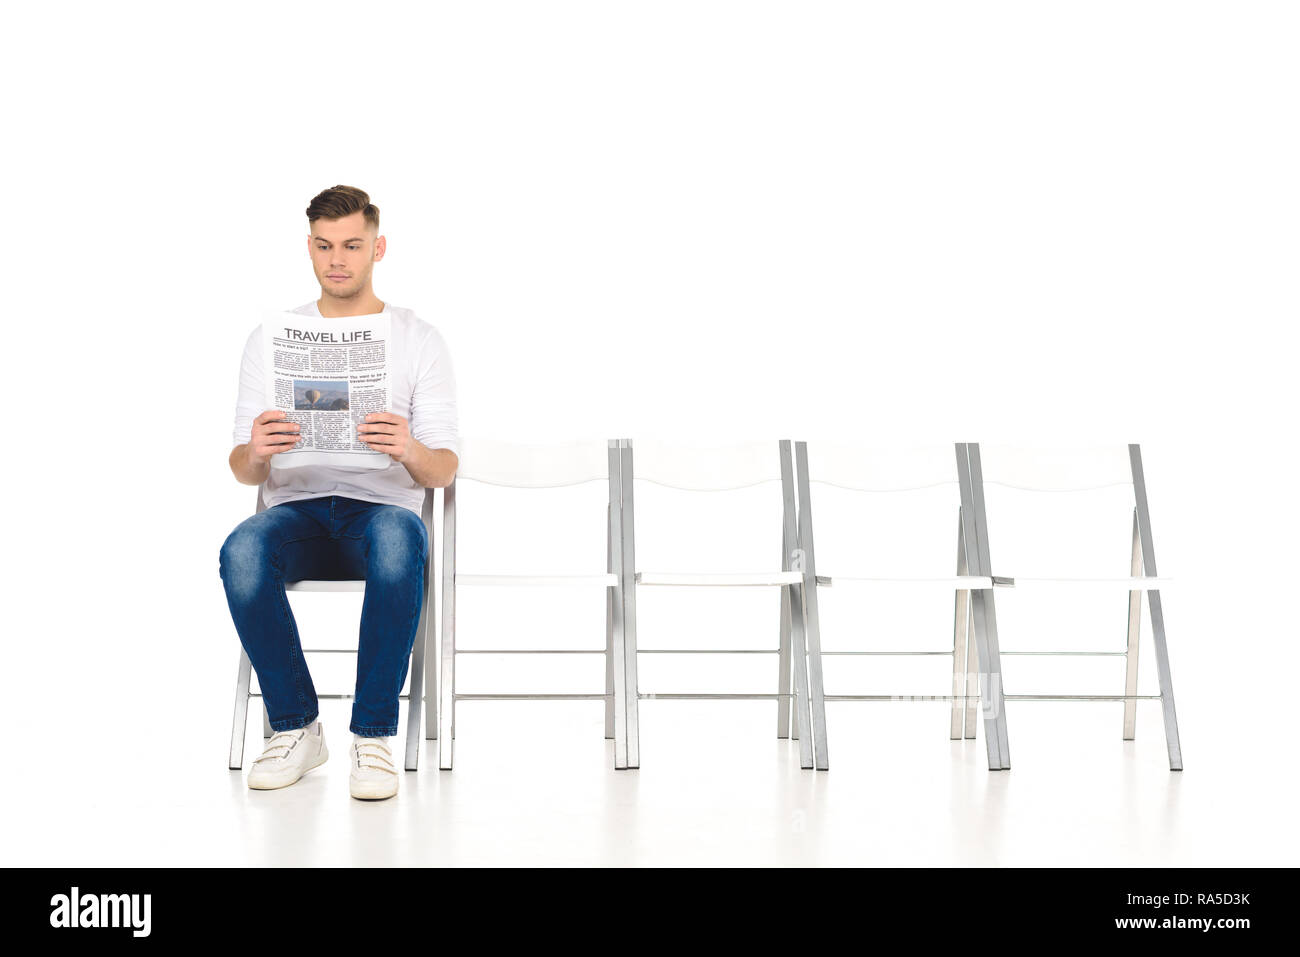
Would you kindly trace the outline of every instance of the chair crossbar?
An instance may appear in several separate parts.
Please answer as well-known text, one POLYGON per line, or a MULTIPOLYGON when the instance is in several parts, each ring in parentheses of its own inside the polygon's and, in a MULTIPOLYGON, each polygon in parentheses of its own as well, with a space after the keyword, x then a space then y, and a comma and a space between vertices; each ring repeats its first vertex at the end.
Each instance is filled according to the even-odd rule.
MULTIPOLYGON (((825 695, 825 701, 898 701, 902 702, 923 701, 978 701, 979 695, 832 695, 825 695)), ((1161 700, 1161 695, 1015 695, 1009 694, 1004 696, 1006 700, 1039 701, 1100 701, 1161 700)))
POLYGON ((613 695, 600 693, 465 693, 455 692, 450 696, 455 700, 604 700, 611 699, 613 695))
POLYGON ((1006 700, 1034 701, 1109 701, 1163 700, 1161 695, 1026 695, 1006 694, 1006 700))
MULTIPOLYGON (((938 650, 822 650, 823 656, 952 656, 956 653, 951 649, 938 650)), ((1001 655, 1036 656, 1104 656, 1125 657, 1128 652, 1120 651, 1058 650, 1028 650, 1022 651, 1002 650, 1001 655)))
POLYGON ((778 700, 795 698, 796 694, 787 692, 767 693, 678 693, 644 692, 638 694, 639 699, 652 700, 778 700))
MULTIPOLYGON (((352 700, 356 697, 351 694, 318 693, 317 698, 321 700, 352 700)), ((254 698, 261 698, 264 696, 259 692, 254 692, 250 691, 247 697, 254 698)), ((409 694, 398 694, 399 700, 409 700, 409 694)))
POLYGON ((780 654, 781 648, 773 649, 638 649, 638 653, 643 654, 780 654))
POLYGON ((456 655, 477 654, 578 654, 603 655, 607 653, 605 648, 597 649, 462 649, 458 648, 454 651, 456 655))
POLYGON ((607 587, 615 587, 619 583, 615 574, 575 575, 512 575, 462 574, 457 573, 455 577, 455 585, 485 586, 539 585, 544 586, 568 586, 597 585, 607 587))
POLYGON ((900 695, 835 695, 827 694, 824 699, 829 702, 834 701, 865 702, 889 702, 893 701, 902 702, 931 701, 949 702, 971 700, 978 700, 978 695, 938 695, 934 694, 900 695))
POLYGON ((638 585, 659 586, 754 587, 785 586, 802 583, 802 573, 795 571, 773 571, 769 572, 739 573, 680 573, 636 572, 636 581, 638 585))

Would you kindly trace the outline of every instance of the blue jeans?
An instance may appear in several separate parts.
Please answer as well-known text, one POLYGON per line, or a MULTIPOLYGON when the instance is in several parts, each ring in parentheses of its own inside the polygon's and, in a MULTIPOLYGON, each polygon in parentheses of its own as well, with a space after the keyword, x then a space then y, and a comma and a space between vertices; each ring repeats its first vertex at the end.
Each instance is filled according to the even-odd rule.
POLYGON ((429 549, 427 528, 411 509, 335 496, 280 503, 246 519, 228 536, 220 550, 220 573, 236 630, 256 673, 273 731, 292 730, 310 725, 318 716, 318 703, 284 585, 299 580, 366 580, 360 626, 356 683, 350 730, 366 738, 397 735, 399 695, 408 671, 410 655, 424 597, 429 549))

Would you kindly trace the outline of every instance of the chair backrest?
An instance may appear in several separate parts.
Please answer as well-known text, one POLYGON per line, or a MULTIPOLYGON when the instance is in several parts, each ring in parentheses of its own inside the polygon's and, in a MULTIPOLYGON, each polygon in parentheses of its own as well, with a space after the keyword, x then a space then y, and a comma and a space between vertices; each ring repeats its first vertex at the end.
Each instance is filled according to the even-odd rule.
POLYGON ((816 531, 817 573, 830 576, 859 576, 895 579, 918 578, 947 578, 955 575, 960 497, 959 449, 951 443, 903 447, 881 447, 868 444, 819 440, 796 443, 796 478, 800 485, 800 509, 805 508, 804 491, 816 531))
POLYGON ((635 459, 635 478, 678 490, 713 491, 732 490, 755 486, 764 482, 781 480, 780 443, 773 441, 702 445, 663 442, 658 440, 636 440, 634 445, 635 459))
POLYGON ((782 456, 790 457, 790 443, 777 441, 700 444, 639 439, 626 441, 632 481, 660 486, 656 491, 642 487, 635 498, 637 565, 656 571, 678 570, 694 572, 749 571, 780 568, 785 510, 794 518, 795 492, 792 478, 783 477, 782 456), (728 545, 744 555, 744 567, 723 555, 728 545), (690 494, 699 492, 729 493, 721 497, 690 494))
POLYGON ((610 440, 590 440, 551 444, 525 444, 491 439, 467 438, 461 440, 457 477, 495 485, 519 488, 549 488, 576 485, 591 481, 608 481, 610 440))
POLYGON ((449 517, 469 533, 453 541, 459 574, 584 574, 604 572, 612 497, 617 466, 617 440, 582 440, 552 443, 523 443, 466 436, 460 441, 458 473, 448 495, 444 496, 444 531, 449 517), (599 491, 582 487, 601 482, 599 491), (485 486, 465 493, 467 485, 485 486))
POLYGON ((1139 446, 1118 444, 1107 446, 1017 446, 997 444, 972 445, 982 479, 988 532, 996 572, 1019 578, 1086 578, 1130 575, 1134 515, 1141 505, 1141 521, 1148 522, 1139 446))
POLYGON ((885 448, 856 444, 819 441, 807 443, 808 477, 810 481, 851 490, 874 492, 911 491, 958 483, 959 475, 954 448, 951 444, 919 446, 908 448, 885 448))
POLYGON ((1133 475, 1130 448, 1118 444, 1107 446, 1072 447, 1022 446, 979 444, 979 449, 984 483, 1031 491, 1084 491, 1133 484, 1133 475))

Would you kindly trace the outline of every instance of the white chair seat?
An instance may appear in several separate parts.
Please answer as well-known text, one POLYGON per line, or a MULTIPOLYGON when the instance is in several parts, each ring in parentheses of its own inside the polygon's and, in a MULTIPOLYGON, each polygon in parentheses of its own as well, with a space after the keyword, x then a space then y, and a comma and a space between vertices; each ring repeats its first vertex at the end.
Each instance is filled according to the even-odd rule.
POLYGON ((338 581, 322 580, 306 580, 286 584, 286 591, 313 592, 365 592, 365 580, 342 580, 338 581))
POLYGON ((617 586, 617 574, 609 573, 589 575, 504 575, 458 574, 454 577, 456 585, 485 586, 537 585, 544 586, 597 585, 609 587, 617 586))
POLYGON ((979 590, 993 588, 993 580, 987 576, 955 576, 931 578, 875 577, 832 574, 828 576, 832 584, 863 585, 876 585, 911 584, 932 586, 937 589, 950 590, 979 590))
POLYGON ((777 570, 768 572, 730 573, 684 573, 638 572, 636 578, 638 584, 662 586, 776 586, 802 583, 802 572, 794 571, 785 572, 777 570))
POLYGON ((1165 577, 1127 577, 1105 578, 1024 578, 1017 576, 1015 580, 1017 587, 1024 585, 1031 587, 1042 585, 1047 586, 1057 585, 1066 586, 1106 586, 1125 591, 1142 591, 1159 590, 1172 584, 1172 579, 1165 577))

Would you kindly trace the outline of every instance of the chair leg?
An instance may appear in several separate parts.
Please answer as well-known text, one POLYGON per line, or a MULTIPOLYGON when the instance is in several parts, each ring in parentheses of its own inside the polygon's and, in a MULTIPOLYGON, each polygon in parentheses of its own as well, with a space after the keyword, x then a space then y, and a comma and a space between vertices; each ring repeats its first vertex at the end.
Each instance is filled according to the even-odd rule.
MULTIPOLYGON (((1157 675, 1158 679, 1170 769, 1183 771, 1180 739, 1176 714, 1160 592, 1154 589, 1147 592, 1157 675)), ((1135 505, 1143 559, 1142 566, 1145 576, 1158 577, 1155 559, 1150 517, 1140 449, 1136 443, 1129 446, 1135 498, 1135 505)))
MULTIPOLYGON (((979 663, 980 696, 984 720, 989 770, 1006 770, 1010 768, 1008 737, 994 597, 991 588, 971 590, 972 623, 979 663)), ((977 443, 957 443, 956 448, 962 503, 963 532, 968 569, 981 576, 991 576, 981 466, 977 443)))
POLYGON ((1155 653, 1157 674, 1159 682, 1170 770, 1183 770, 1180 739, 1174 704, 1171 675, 1166 642, 1160 593, 1154 589, 1147 592, 1155 653))
POLYGON ((442 640, 443 652, 443 663, 441 679, 440 700, 438 713, 439 729, 438 751, 440 770, 450 770, 453 766, 453 757, 454 735, 452 728, 454 717, 454 680, 455 664, 454 639, 445 623, 447 614, 444 601, 444 628, 442 640))
POLYGON ((805 589, 805 612, 807 621, 806 642, 807 640, 810 703, 815 753, 815 766, 817 770, 828 770, 827 724, 825 711, 823 673, 820 643, 817 601, 814 592, 816 587, 814 575, 812 589, 805 589))
POLYGON ((814 769, 813 738, 809 705, 807 654, 805 639, 805 619, 803 607, 801 585, 789 585, 784 588, 790 593, 792 661, 795 688, 792 700, 795 716, 794 728, 791 734, 799 739, 800 769, 814 769))
MULTIPOLYGON (((790 736, 799 740, 800 769, 812 769, 814 765, 814 743, 809 702, 809 668, 806 632, 805 594, 803 584, 783 586, 783 607, 788 609, 790 652, 793 677, 793 697, 789 699, 794 715, 790 736)), ((791 459, 791 440, 780 440, 778 446, 783 500, 782 571, 803 571, 804 554, 800 545, 797 500, 802 500, 804 489, 796 489, 795 469, 791 459)))
POLYGON ((265 696, 259 699, 262 705, 263 731, 263 735, 264 739, 268 739, 272 736, 274 732, 270 724, 269 717, 269 713, 267 709, 265 696))
POLYGON ((806 629, 807 659, 812 727, 814 738, 815 766, 817 770, 828 770, 827 727, 824 696, 823 666, 820 643, 819 609, 807 448, 806 442, 795 442, 795 473, 799 505, 797 519, 797 539, 802 557, 803 584, 802 599, 806 629))
MULTIPOLYGON (((615 614, 614 609, 616 589, 605 588, 606 602, 605 688, 604 719, 604 739, 611 740, 615 738, 614 657, 615 614)), ((607 504, 607 572, 613 573, 615 569, 613 552, 612 515, 610 508, 607 504)))
POLYGON ((438 656, 436 592, 433 583, 434 573, 431 560, 430 580, 426 588, 425 608, 422 613, 423 623, 422 632, 424 644, 423 655, 423 687, 424 701, 423 714, 424 736, 427 741, 437 740, 439 723, 437 717, 439 705, 439 687, 437 669, 438 656))
POLYGON ((955 600, 952 687, 953 698, 950 716, 950 740, 959 740, 963 738, 967 705, 966 694, 968 667, 966 656, 968 645, 967 627, 969 620, 969 590, 958 590, 955 600))
POLYGON ((624 625, 626 608, 624 598, 626 579, 624 572, 625 556, 623 546, 624 531, 622 482, 623 476, 622 440, 609 440, 608 449, 607 566, 615 576, 616 584, 607 588, 607 627, 610 636, 607 640, 606 686, 612 705, 612 729, 608 710, 606 720, 606 734, 612 733, 614 744, 614 770, 628 770, 627 726, 628 712, 626 686, 627 672, 624 659, 626 652, 624 625))
POLYGON ((615 739, 614 668, 613 648, 615 637, 615 630, 613 626, 613 614, 614 590, 606 588, 606 625, 605 674, 604 739, 611 740, 615 739))
POLYGON ((1005 710, 1000 671, 995 669, 992 663, 996 655, 996 627, 990 614, 991 597, 986 594, 989 589, 972 591, 973 627, 979 662, 980 699, 984 716, 985 732, 990 770, 1005 770, 1009 768, 1009 760, 1004 745, 1004 732, 1005 710))
POLYGON ((625 725, 627 769, 639 769, 639 709, 636 592, 634 481, 633 452, 629 440, 621 440, 619 471, 620 506, 618 515, 622 533, 618 543, 622 553, 618 568, 622 581, 621 595, 622 601, 621 636, 623 648, 622 666, 624 670, 622 689, 625 696, 625 725))
POLYGON ((969 591, 966 602, 966 614, 964 628, 966 649, 965 656, 966 665, 964 737, 968 740, 975 740, 977 732, 979 701, 979 687, 977 670, 975 666, 978 658, 972 626, 972 615, 969 591))
MULTIPOLYGON (((780 593, 780 608, 778 662, 778 695, 793 695, 793 688, 791 668, 791 614, 789 592, 788 588, 781 588, 780 593)), ((778 697, 778 738, 791 738, 792 697, 778 697)), ((786 569, 790 547, 784 522, 783 521, 781 568, 786 569)), ((793 512, 792 502, 786 502, 784 508, 793 512)), ((781 456, 787 455, 784 446, 779 446, 781 456)))
MULTIPOLYGON (((964 720, 966 709, 967 663, 967 625, 969 618, 969 590, 959 590, 955 592, 952 688, 953 699, 950 715, 950 740, 959 740, 963 738, 964 720)), ((966 575, 966 565, 960 508, 959 510, 957 576, 966 575)))
POLYGON ((439 726, 439 769, 452 770, 453 763, 455 684, 455 543, 456 529, 455 482, 444 488, 443 568, 442 591, 441 670, 437 719, 439 726))
MULTIPOLYGON (((778 685, 778 695, 793 695, 791 663, 791 610, 788 589, 782 587, 780 602, 778 685)), ((778 738, 792 738, 791 719, 792 697, 778 697, 778 723, 777 734, 778 738)), ((797 737, 797 729, 793 729, 793 735, 797 737)))
MULTIPOLYGON (((1126 654, 1126 674, 1123 725, 1123 740, 1133 740, 1135 736, 1136 700, 1138 677, 1138 658, 1142 592, 1133 589, 1129 594, 1126 654)), ((1131 575, 1136 577, 1141 575, 1142 561, 1137 513, 1135 508, 1132 535, 1131 575)))
POLYGON ((243 757, 246 734, 247 715, 249 700, 249 690, 251 678, 251 662, 241 644, 237 678, 237 684, 229 757, 229 769, 234 770, 241 770, 243 766, 243 757))
POLYGON ((418 771, 419 751, 423 716, 424 692, 423 684, 428 612, 427 603, 422 608, 416 632, 408 674, 409 674, 405 771, 418 771))

